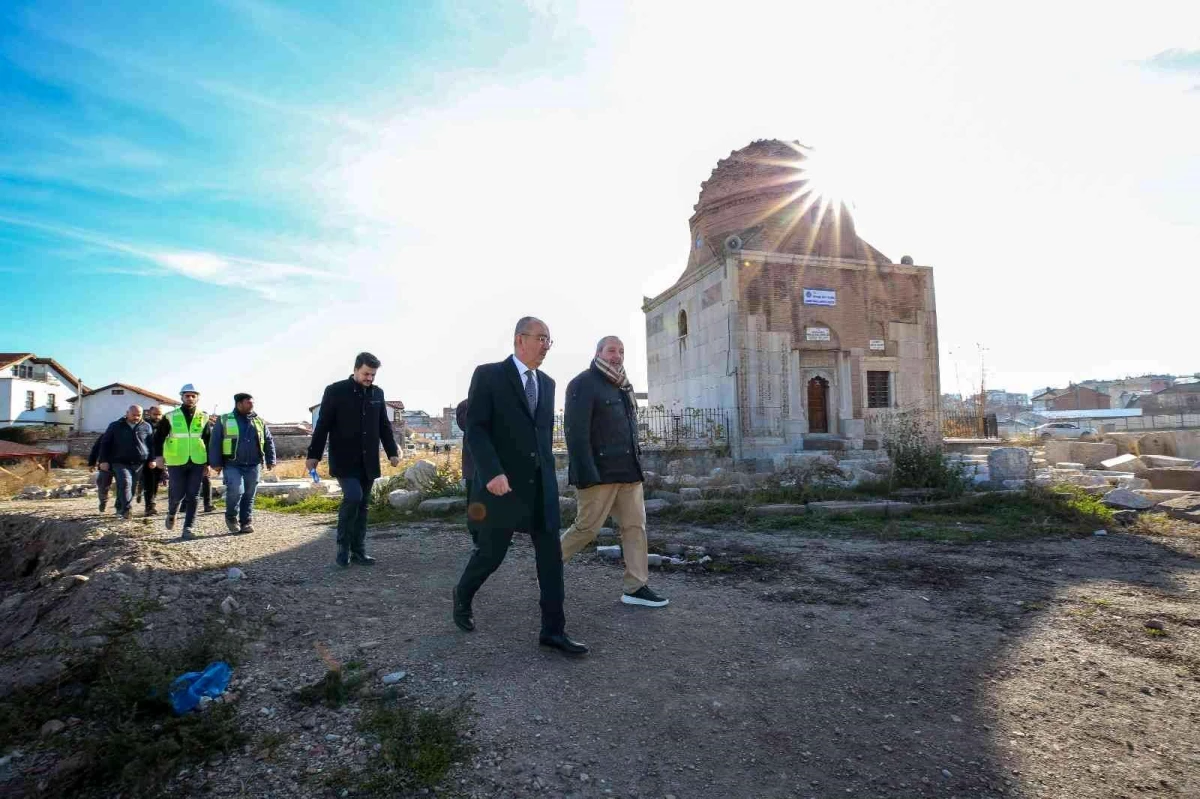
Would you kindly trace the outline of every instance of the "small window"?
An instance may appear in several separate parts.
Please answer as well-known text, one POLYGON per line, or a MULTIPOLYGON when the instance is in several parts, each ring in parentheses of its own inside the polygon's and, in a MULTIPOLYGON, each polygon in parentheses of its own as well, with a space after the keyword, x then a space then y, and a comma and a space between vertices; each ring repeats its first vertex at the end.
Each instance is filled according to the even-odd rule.
POLYGON ((867 392, 868 408, 891 408, 890 395, 890 373, 886 371, 867 371, 867 392))
POLYGON ((25 410, 32 411, 35 407, 35 393, 32 391, 27 391, 26 393, 25 410))
POLYGON ((47 396, 47 409, 51 412, 57 412, 56 395, 53 393, 49 393, 47 396))
POLYGON ((686 310, 681 310, 678 317, 679 338, 687 337, 688 331, 688 322, 686 310))
POLYGON ((122 395, 125 393, 124 389, 113 389, 111 392, 112 395, 122 395))

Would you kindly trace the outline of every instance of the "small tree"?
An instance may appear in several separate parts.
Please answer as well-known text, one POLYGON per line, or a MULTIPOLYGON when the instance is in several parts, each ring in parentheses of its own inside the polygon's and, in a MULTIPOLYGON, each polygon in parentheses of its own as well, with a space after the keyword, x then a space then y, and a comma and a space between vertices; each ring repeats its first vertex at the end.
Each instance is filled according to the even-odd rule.
POLYGON ((938 432, 930 419, 922 413, 913 411, 900 411, 888 417, 884 424, 884 446, 893 464, 892 473, 893 486, 899 488, 921 488, 940 489, 952 494, 962 493, 966 486, 966 480, 961 468, 949 463, 941 450, 938 432))

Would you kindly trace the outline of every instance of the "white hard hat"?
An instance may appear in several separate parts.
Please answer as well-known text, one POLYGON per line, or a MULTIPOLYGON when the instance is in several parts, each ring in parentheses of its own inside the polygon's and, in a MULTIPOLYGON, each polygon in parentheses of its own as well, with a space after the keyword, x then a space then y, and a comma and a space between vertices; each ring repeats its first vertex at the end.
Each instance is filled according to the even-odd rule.
POLYGON ((192 393, 199 394, 200 392, 195 388, 193 384, 189 383, 183 386, 180 390, 180 395, 187 393, 192 393))

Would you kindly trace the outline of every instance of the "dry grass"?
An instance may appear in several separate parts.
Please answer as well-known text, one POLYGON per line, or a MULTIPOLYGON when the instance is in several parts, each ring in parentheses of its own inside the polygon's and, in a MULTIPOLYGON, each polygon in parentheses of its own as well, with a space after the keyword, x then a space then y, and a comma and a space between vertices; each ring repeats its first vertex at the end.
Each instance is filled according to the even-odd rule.
POLYGON ((43 486, 49 486, 54 482, 51 473, 46 472, 44 468, 30 461, 24 461, 20 463, 0 465, 0 497, 5 498, 12 497, 21 491, 24 487, 32 485, 43 486))
MULTIPOLYGON (((438 465, 451 464, 461 467, 461 453, 457 450, 450 453, 431 453, 419 451, 406 453, 397 467, 393 467, 381 454, 380 460, 381 476, 388 477, 402 474, 410 466, 419 460, 429 460, 438 465)), ((304 459, 279 460, 274 472, 282 479, 302 479, 308 476, 304 459)), ((317 468, 318 475, 323 479, 329 479, 328 460, 322 459, 317 468)))

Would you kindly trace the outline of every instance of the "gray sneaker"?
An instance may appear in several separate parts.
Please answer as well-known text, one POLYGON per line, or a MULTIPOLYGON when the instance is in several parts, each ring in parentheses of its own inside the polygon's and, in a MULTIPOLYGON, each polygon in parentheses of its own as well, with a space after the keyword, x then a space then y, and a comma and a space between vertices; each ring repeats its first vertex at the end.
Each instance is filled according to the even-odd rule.
POLYGON ((181 536, 181 540, 187 541, 195 539, 195 536, 190 527, 184 527, 181 536))
POLYGON ((626 593, 622 595, 622 602, 626 604, 650 607, 662 607, 669 604, 669 600, 655 593, 647 586, 643 586, 632 594, 626 593))
POLYGON ((232 534, 238 534, 240 529, 236 519, 227 516, 225 519, 225 523, 228 531, 232 534))
POLYGON ((165 528, 168 530, 173 530, 175 525, 176 515, 175 513, 169 513, 165 516, 165 528))

